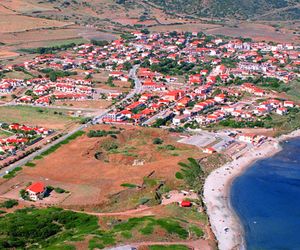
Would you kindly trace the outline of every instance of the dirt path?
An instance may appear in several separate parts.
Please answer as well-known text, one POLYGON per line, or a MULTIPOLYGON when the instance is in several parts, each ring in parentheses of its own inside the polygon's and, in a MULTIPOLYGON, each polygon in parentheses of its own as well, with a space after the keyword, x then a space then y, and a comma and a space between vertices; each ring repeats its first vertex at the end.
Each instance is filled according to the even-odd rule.
POLYGON ((199 239, 201 240, 189 241, 185 241, 167 242, 157 242, 151 241, 147 242, 131 243, 130 244, 131 247, 134 247, 139 248, 148 246, 153 245, 160 245, 164 246, 171 245, 184 245, 189 247, 194 250, 211 250, 212 248, 208 243, 207 241, 203 240, 199 239))
POLYGON ((98 217, 107 216, 122 216, 135 215, 141 213, 143 214, 141 215, 152 215, 154 214, 150 211, 148 211, 154 208, 152 207, 142 207, 140 208, 134 209, 121 212, 103 212, 105 213, 97 212, 88 212, 86 211, 70 210, 74 212, 89 214, 90 215, 100 216, 98 217))

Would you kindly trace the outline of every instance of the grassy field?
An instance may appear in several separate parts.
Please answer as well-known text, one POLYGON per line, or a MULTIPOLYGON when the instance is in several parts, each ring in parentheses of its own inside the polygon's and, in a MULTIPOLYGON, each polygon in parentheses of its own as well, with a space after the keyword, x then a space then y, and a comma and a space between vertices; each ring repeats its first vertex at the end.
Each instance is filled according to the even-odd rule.
POLYGON ((31 79, 32 77, 32 76, 21 71, 13 71, 11 72, 5 73, 5 77, 7 78, 14 79, 31 79))
POLYGON ((48 42, 45 46, 50 46, 48 47, 55 46, 67 45, 71 43, 80 44, 85 43, 88 41, 82 38, 75 38, 73 39, 57 40, 53 40, 48 42))
POLYGON ((289 85, 290 89, 287 93, 289 97, 290 96, 294 101, 298 101, 299 103, 300 97, 300 80, 298 79, 294 79, 296 80, 290 81, 288 87, 289 85))
MULTIPOLYGON (((103 219, 110 225, 106 228, 101 227, 98 222, 98 218, 95 216, 54 208, 41 209, 27 208, 3 216, 0 222, 0 231, 1 237, 0 248, 16 248, 21 249, 34 247, 46 249, 73 249, 75 243, 89 238, 88 249, 102 248, 135 240, 137 236, 141 240, 151 239, 154 235, 157 240, 169 239, 171 242, 175 240, 187 240, 191 235, 191 231, 188 223, 179 221, 174 218, 158 218, 151 216, 132 218, 123 220, 109 217, 103 219), (64 246, 70 246, 66 248, 64 246)), ((166 247, 162 249, 189 249, 182 246, 173 248, 166 247)), ((155 247, 150 249, 159 249, 155 247)))
POLYGON ((0 130, 0 138, 4 138, 8 137, 12 135, 13 134, 3 130, 0 130))
POLYGON ((78 121, 78 119, 69 116, 66 110, 61 109, 57 109, 42 108, 27 106, 2 106, 0 109, 0 122, 13 123, 19 123, 36 126, 43 126, 47 128, 56 128, 60 129, 65 127, 65 125, 69 123, 78 121))

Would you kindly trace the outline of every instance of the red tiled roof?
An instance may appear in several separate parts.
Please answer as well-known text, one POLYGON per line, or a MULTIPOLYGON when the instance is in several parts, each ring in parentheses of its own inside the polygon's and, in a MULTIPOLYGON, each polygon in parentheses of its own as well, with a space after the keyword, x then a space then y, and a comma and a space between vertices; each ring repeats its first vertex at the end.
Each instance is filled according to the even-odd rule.
POLYGON ((26 191, 31 191, 36 193, 40 193, 44 192, 45 186, 42 182, 37 182, 35 183, 34 183, 28 187, 27 186, 26 191))

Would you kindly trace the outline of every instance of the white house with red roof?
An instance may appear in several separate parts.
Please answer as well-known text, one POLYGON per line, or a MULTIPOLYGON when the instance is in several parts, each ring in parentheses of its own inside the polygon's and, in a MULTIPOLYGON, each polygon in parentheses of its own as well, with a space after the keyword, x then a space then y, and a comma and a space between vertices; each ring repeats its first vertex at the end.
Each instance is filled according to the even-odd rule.
POLYGON ((41 182, 36 182, 30 185, 30 186, 26 188, 26 192, 28 193, 30 200, 36 201, 39 200, 43 199, 43 198, 45 194, 47 189, 43 183, 41 182))
POLYGON ((284 101, 283 107, 284 106, 285 107, 289 107, 293 108, 295 105, 293 101, 284 101))
POLYGON ((276 109, 276 113, 280 115, 284 115, 288 113, 288 112, 287 108, 283 107, 280 107, 276 109))

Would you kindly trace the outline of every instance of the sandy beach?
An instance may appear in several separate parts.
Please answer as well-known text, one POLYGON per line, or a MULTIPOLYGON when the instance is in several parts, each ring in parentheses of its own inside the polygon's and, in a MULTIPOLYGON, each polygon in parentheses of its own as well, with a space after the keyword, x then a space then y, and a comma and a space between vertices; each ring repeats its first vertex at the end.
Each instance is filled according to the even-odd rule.
POLYGON ((258 147, 255 147, 247 152, 241 157, 238 159, 226 164, 220 168, 212 172, 206 179, 204 187, 204 202, 205 202, 212 229, 217 239, 219 248, 221 250, 230 250, 245 249, 242 224, 241 226, 239 219, 231 207, 230 200, 230 188, 234 178, 240 175, 250 166, 256 161, 261 159, 270 157, 281 150, 280 142, 291 138, 300 136, 300 129, 287 135, 284 135, 278 138, 271 138, 258 147))

